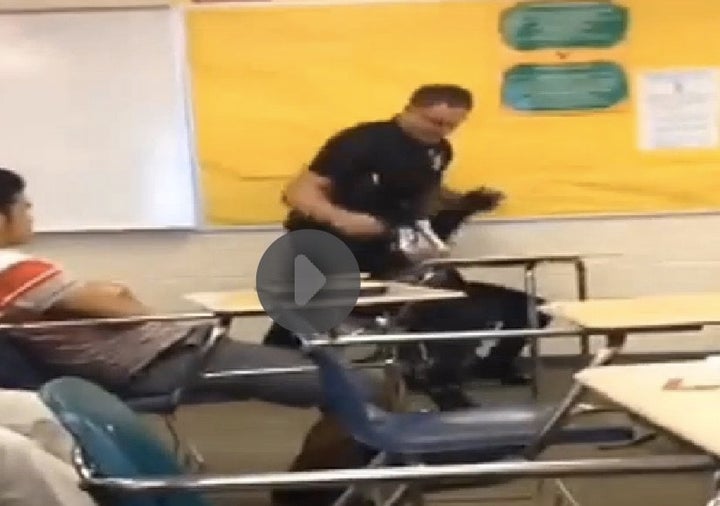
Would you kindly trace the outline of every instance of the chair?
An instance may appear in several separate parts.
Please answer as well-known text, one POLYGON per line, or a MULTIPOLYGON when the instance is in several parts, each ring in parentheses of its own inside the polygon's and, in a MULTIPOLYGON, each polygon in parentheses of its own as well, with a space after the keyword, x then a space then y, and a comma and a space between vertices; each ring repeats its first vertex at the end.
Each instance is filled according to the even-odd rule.
MULTIPOLYGON (((518 454, 531 442, 544 423, 549 419, 555 407, 524 405, 502 406, 447 412, 393 413, 385 412, 373 406, 370 410, 362 390, 329 348, 307 347, 306 351, 319 368, 326 408, 334 414, 360 443, 399 459, 428 462, 438 458, 445 463, 458 460, 465 461, 470 453, 472 461, 483 460, 498 453, 504 456, 513 453, 518 454)), ((552 444, 590 444, 633 440, 634 430, 625 426, 610 426, 594 427, 572 426, 564 429, 553 438, 552 444)))
MULTIPOLYGON (((360 387, 329 348, 314 347, 304 340, 304 349, 319 367, 326 410, 333 413, 358 442, 379 453, 371 465, 439 464, 488 462, 511 458, 520 459, 526 458, 525 451, 535 440, 541 429, 553 414, 555 407, 524 405, 502 406, 447 412, 389 413, 368 404, 360 387)), ((633 428, 625 426, 570 426, 560 429, 547 441, 547 445, 615 443, 634 441, 633 428)), ((347 500, 354 490, 348 489, 340 504, 347 500)))
MULTIPOLYGON (((76 467, 82 476, 127 478, 180 476, 184 473, 171 453, 155 438, 136 413, 116 397, 93 384, 80 378, 66 377, 52 380, 39 389, 39 396, 73 437, 80 447, 76 451, 76 467)), ((176 492, 165 495, 110 494, 103 490, 96 490, 91 487, 89 491, 100 505, 119 506, 210 506, 201 496, 190 492, 176 492)))
MULTIPOLYGON (((530 439, 545 411, 536 413, 529 409, 482 410, 468 413, 441 413, 391 414, 378 411, 369 413, 364 403, 358 400, 360 389, 344 372, 343 367, 326 350, 314 350, 313 355, 320 365, 325 391, 328 395, 327 404, 349 427, 357 439, 376 449, 401 456, 403 460, 395 460, 395 464, 431 460, 444 463, 455 461, 485 462, 517 456, 530 439), (330 389, 328 380, 339 381, 330 389), (343 403, 339 399, 351 399, 343 403)), ((93 478, 139 478, 158 477, 162 479, 181 476, 183 472, 172 456, 143 423, 140 417, 116 396, 81 378, 66 377, 54 379, 39 389, 39 396, 78 443, 76 467, 99 504, 118 506, 203 506, 207 504, 201 496, 190 492, 177 492, 151 495, 115 493, 109 496, 108 490, 91 486, 93 478)), ((593 433, 578 429, 566 431, 556 442, 586 442, 628 436, 627 430, 606 429, 604 433, 593 433)))

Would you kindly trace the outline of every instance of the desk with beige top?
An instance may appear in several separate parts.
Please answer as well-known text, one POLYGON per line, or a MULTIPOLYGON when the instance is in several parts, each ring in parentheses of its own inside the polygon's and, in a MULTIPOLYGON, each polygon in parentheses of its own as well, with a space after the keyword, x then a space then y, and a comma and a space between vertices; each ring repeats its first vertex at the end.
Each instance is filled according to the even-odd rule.
MULTIPOLYGON (((431 288, 417 286, 401 283, 366 280, 361 280, 361 289, 366 289, 372 294, 360 296, 355 303, 355 307, 365 307, 378 306, 391 307, 410 303, 466 297, 464 293, 460 291, 431 288), (372 293, 377 288, 383 288, 382 293, 372 293)), ((255 289, 243 289, 245 290, 210 292, 197 292, 186 295, 186 299, 200 306, 221 318, 231 318, 246 316, 257 316, 266 314, 255 289)))
MULTIPOLYGON (((466 297, 465 292, 417 286, 402 283, 378 281, 362 279, 361 288, 370 294, 360 296, 355 303, 355 308, 372 307, 380 307, 389 311, 396 310, 413 303, 466 297), (375 290, 381 288, 380 293, 375 290)), ((256 289, 218 292, 201 292, 189 294, 185 297, 218 317, 220 326, 227 331, 234 318, 242 317, 266 315, 256 289)), ((281 373, 303 372, 308 369, 314 369, 314 366, 299 366, 280 370, 266 371, 268 370, 226 371, 215 374, 212 379, 226 378, 230 376, 281 373)), ((387 362, 365 364, 364 367, 378 367, 378 365, 387 365, 389 370, 395 366, 388 360, 387 362)), ((394 381, 401 382, 398 370, 393 369, 391 375, 394 381)), ((252 337, 251 342, 259 343, 260 337, 252 337)), ((395 348, 387 350, 391 356, 395 356, 395 348)))
MULTIPOLYGON (((610 363, 621 350, 626 341, 628 334, 645 335, 652 333, 700 330, 707 325, 720 324, 720 292, 708 292, 665 295, 653 295, 630 298, 596 299, 581 301, 563 301, 551 303, 541 306, 540 310, 557 318, 564 319, 588 334, 607 336, 605 346, 595 353, 588 367, 603 366, 610 363)), ((566 418, 586 389, 579 376, 546 426, 542 431, 550 431, 561 424, 566 418)))
MULTIPOLYGON (((586 388, 653 426, 691 445, 715 459, 720 459, 720 432, 716 429, 720 408, 720 356, 710 356, 703 360, 693 360, 659 363, 609 366, 584 369, 575 375, 575 379, 586 388)), ((717 506, 720 502, 720 476, 717 465, 714 480, 715 496, 707 506, 717 506)))
POLYGON ((720 414, 720 357, 712 357, 702 360, 691 360, 661 363, 617 365, 584 369, 575 375, 575 379, 585 387, 653 425, 720 459, 720 433, 717 429, 717 421, 720 414))

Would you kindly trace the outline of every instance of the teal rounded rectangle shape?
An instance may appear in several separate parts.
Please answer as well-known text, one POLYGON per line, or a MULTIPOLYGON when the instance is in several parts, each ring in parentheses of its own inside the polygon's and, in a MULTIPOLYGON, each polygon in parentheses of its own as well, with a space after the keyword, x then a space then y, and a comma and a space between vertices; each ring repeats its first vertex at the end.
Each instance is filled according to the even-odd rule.
POLYGON ((607 109, 627 99, 629 94, 628 80, 623 68, 616 62, 601 62, 554 64, 520 64, 510 68, 504 73, 501 91, 502 104, 516 111, 575 111, 607 109))
POLYGON ((518 4, 506 10, 501 14, 499 30, 505 44, 517 50, 592 48, 608 48, 616 45, 625 39, 629 23, 628 8, 609 2, 598 1, 546 2, 532 1, 518 4))

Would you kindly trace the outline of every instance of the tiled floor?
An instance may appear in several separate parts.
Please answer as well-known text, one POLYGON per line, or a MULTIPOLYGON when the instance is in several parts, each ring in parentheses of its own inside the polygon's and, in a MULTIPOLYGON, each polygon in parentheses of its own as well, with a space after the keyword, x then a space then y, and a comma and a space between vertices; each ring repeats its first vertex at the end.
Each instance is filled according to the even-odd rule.
MULTIPOLYGON (((223 473, 276 471, 283 470, 297 450, 304 433, 316 416, 315 411, 284 408, 257 403, 239 403, 231 405, 211 406, 184 409, 179 416, 181 433, 195 442, 208 460, 210 471, 223 473)), ((663 476, 588 478, 568 480, 566 484, 580 502, 588 506, 654 505, 659 506, 703 505, 707 502, 710 483, 708 474, 663 476)), ((521 506, 532 503, 527 497, 535 491, 536 481, 522 480, 508 485, 477 490, 467 490, 428 495, 428 503, 446 506, 456 506, 474 504, 492 505, 517 504, 521 506)), ((543 458, 553 458, 597 456, 642 455, 683 451, 678 444, 665 438, 660 438, 652 443, 630 450, 615 450, 579 449, 546 452, 543 458)), ((565 390, 571 378, 571 368, 549 368, 544 371, 541 383, 541 398, 546 401, 557 399, 565 390)), ((472 391, 485 402, 505 402, 529 395, 522 389, 478 389, 472 391)), ((266 493, 246 493, 217 501, 227 505, 262 506, 269 504, 266 493)), ((544 504, 553 504, 552 494, 545 494, 544 504)), ((553 490, 549 482, 546 490, 553 490)))

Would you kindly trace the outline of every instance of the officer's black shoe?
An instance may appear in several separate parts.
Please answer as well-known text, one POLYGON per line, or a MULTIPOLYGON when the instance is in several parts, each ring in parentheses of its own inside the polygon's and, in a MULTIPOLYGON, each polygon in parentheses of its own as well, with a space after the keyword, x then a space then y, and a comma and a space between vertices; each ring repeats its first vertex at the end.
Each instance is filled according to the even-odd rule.
POLYGON ((529 384, 532 380, 530 376, 522 371, 513 362, 502 361, 492 357, 485 357, 476 361, 472 368, 472 372, 474 377, 479 379, 497 381, 502 385, 517 386, 524 386, 529 384))
POLYGON ((457 384, 447 384, 440 386, 431 386, 427 388, 426 393, 436 405, 440 411, 452 411, 479 407, 479 403, 475 402, 466 394, 461 385, 457 384))

